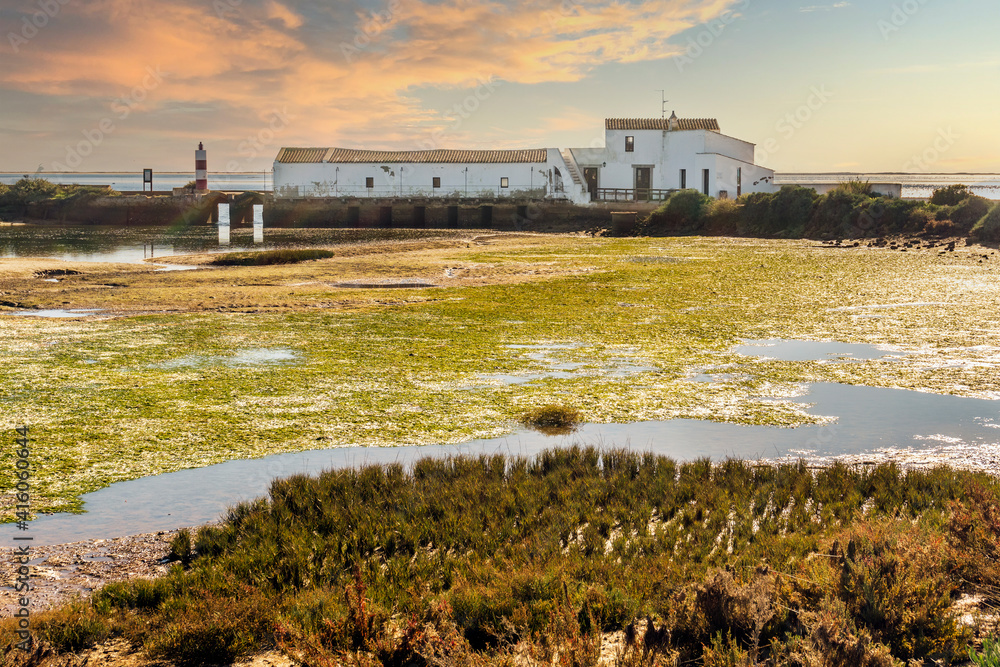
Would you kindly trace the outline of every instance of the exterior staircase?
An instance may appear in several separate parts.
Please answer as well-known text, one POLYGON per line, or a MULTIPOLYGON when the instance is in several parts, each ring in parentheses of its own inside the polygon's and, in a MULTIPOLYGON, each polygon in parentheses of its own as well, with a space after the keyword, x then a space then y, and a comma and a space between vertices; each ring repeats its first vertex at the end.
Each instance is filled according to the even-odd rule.
POLYGON ((581 173, 574 157, 570 149, 561 149, 560 153, 566 166, 570 177, 577 191, 585 196, 585 201, 590 199, 587 185, 581 173))

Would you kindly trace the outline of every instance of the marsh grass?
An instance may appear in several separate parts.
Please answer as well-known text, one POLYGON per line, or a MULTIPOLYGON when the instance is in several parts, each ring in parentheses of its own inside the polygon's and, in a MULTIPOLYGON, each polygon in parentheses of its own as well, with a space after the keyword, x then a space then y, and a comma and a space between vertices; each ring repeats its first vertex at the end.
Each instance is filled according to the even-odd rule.
POLYGON ((162 580, 117 582, 97 592, 88 606, 76 606, 47 637, 69 647, 117 634, 137 641, 157 656, 190 664, 225 660, 276 644, 308 664, 429 664, 452 651, 466 664, 504 661, 515 645, 527 645, 536 657, 566 664, 594 665, 603 633, 623 631, 626 637, 620 664, 654 664, 667 657, 707 664, 817 664, 825 654, 843 656, 832 664, 891 665, 892 659, 953 659, 966 653, 971 633, 958 625, 950 605, 964 580, 954 567, 960 552, 1000 540, 1000 528, 986 522, 979 546, 952 544, 951 507, 974 490, 996 503, 1000 482, 985 475, 946 469, 905 472, 894 467, 808 469, 804 464, 758 465, 738 460, 677 462, 647 453, 575 447, 546 451, 531 459, 501 455, 419 460, 410 469, 399 465, 368 466, 274 481, 268 498, 234 506, 220 525, 202 527, 194 538, 198 554, 187 571, 177 566, 162 580))
POLYGON ((298 263, 302 262, 328 258, 336 256, 335 252, 319 249, 279 249, 266 251, 230 253, 225 254, 213 259, 210 264, 216 266, 262 266, 298 263))

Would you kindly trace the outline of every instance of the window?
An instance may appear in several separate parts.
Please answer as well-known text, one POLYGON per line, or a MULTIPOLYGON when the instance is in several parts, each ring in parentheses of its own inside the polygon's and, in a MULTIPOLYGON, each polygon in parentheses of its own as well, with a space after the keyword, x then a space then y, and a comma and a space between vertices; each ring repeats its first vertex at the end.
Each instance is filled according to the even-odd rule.
POLYGON ((500 182, 500 187, 503 188, 508 188, 509 186, 509 181, 508 177, 501 177, 500 182))
POLYGON ((737 168, 737 197, 740 197, 742 193, 742 168, 737 168))
POLYGON ((680 169, 680 178, 679 185, 680 189, 687 189, 686 169, 680 169))
POLYGON ((703 169, 703 192, 705 195, 709 195, 710 189, 710 169, 703 169))
POLYGON ((634 136, 625 136, 625 152, 634 152, 634 136))
POLYGON ((433 177, 432 180, 432 187, 435 188, 440 188, 441 186, 441 181, 440 177, 433 177))
POLYGON ((366 180, 366 188, 370 189, 374 188, 374 177, 367 177, 366 180))

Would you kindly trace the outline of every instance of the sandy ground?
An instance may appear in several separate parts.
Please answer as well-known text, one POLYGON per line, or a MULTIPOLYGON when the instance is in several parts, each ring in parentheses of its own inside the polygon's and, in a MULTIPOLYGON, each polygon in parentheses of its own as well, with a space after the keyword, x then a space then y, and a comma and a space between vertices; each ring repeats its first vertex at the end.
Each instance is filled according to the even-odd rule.
MULTIPOLYGON (((92 317, 168 312, 281 312, 378 306, 378 301, 361 290, 399 286, 458 287, 520 283, 591 272, 595 268, 566 261, 484 262, 461 259, 491 249, 542 249, 562 244, 576 235, 541 235, 522 233, 471 234, 466 238, 370 242, 323 247, 335 253, 335 257, 287 265, 248 267, 218 267, 208 264, 219 255, 199 254, 159 258, 172 265, 197 266, 197 270, 161 272, 155 263, 133 264, 70 262, 52 259, 18 258, 0 259, 0 312, 46 309, 102 309, 92 317)), ((406 290, 405 300, 427 300, 427 290, 406 290)))

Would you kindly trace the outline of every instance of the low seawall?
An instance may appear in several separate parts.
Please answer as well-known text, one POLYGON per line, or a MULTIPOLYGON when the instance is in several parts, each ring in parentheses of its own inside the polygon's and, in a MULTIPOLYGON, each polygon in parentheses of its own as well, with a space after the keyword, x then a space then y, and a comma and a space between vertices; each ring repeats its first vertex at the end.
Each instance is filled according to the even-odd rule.
POLYGON ((589 231, 612 228, 612 212, 635 212, 640 219, 656 208, 656 204, 627 202, 617 203, 598 203, 588 206, 575 205, 567 202, 531 201, 520 203, 469 200, 445 202, 429 200, 317 199, 288 200, 247 193, 239 195, 215 194, 202 197, 158 197, 138 196, 104 197, 83 201, 28 204, 18 217, 37 222, 83 225, 174 227, 211 224, 217 221, 217 203, 230 203, 232 225, 252 225, 252 205, 263 203, 265 227, 278 228, 316 227, 325 228, 382 228, 485 229, 525 231, 589 231))

